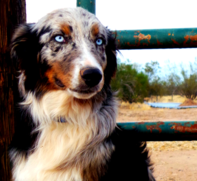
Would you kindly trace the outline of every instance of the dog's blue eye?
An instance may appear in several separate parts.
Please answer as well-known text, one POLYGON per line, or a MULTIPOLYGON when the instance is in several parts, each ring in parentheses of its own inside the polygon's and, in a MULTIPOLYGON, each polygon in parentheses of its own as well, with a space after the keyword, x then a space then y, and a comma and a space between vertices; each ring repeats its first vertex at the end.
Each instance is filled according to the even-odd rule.
POLYGON ((55 36, 55 41, 60 42, 60 43, 65 42, 65 40, 63 36, 59 35, 57 36, 55 36))
POLYGON ((96 40, 96 44, 100 46, 101 45, 103 44, 103 40, 100 38, 96 40))

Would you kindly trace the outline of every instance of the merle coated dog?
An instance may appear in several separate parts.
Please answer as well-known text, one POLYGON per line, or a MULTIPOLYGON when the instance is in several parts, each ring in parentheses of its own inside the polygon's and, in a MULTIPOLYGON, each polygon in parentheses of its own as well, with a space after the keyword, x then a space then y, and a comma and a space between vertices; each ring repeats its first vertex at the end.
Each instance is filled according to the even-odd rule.
POLYGON ((117 101, 111 90, 110 85, 111 78, 115 75, 117 66, 116 59, 116 47, 114 35, 106 28, 105 28, 95 16, 82 8, 75 8, 73 9, 62 9, 54 11, 44 17, 34 24, 28 24, 20 25, 15 32, 12 40, 11 51, 12 58, 18 63, 19 73, 18 88, 21 96, 21 100, 19 104, 21 117, 17 121, 18 127, 12 141, 9 154, 13 166, 12 171, 14 181, 117 181, 127 180, 136 181, 154 181, 146 144, 139 141, 134 132, 128 132, 122 130, 116 126, 117 106, 117 101))

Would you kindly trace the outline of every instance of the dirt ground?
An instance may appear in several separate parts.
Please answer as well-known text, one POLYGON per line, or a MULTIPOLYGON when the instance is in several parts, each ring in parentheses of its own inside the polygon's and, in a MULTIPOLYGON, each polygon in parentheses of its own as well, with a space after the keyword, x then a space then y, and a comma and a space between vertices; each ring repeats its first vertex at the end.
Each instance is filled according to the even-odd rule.
POLYGON ((118 122, 137 121, 197 121, 197 108, 185 109, 165 109, 155 108, 151 108, 147 110, 131 110, 133 109, 120 108, 119 111, 118 118, 118 122))
MULTIPOLYGON (((149 148, 151 156, 151 159, 154 164, 154 174, 157 181, 197 181, 197 141, 174 141, 172 142, 148 142, 147 144, 149 148)), ((118 118, 118 122, 137 121, 184 121, 188 120, 189 121, 194 120, 192 121, 197 121, 197 108, 187 109, 167 109, 151 108, 146 105, 137 103, 131 105, 126 103, 122 103, 119 110, 118 118)))

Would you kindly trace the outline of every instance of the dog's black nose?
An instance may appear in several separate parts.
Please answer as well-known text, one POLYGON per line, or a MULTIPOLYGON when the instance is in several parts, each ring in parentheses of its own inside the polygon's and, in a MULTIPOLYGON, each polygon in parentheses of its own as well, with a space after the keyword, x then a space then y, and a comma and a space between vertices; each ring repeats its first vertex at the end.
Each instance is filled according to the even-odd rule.
POLYGON ((85 68, 81 70, 80 73, 80 74, 82 78, 88 86, 93 87, 97 85, 100 81, 102 78, 102 74, 100 70, 96 68, 85 68))

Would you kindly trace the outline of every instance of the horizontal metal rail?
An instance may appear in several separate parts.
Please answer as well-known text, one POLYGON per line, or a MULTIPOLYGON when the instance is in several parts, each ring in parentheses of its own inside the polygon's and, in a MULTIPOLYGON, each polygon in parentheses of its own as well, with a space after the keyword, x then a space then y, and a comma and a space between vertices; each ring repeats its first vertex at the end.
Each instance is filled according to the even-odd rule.
POLYGON ((149 49, 156 48, 154 49, 163 48, 186 48, 197 47, 197 28, 181 28, 179 29, 159 29, 139 30, 130 30, 114 31, 114 32, 117 36, 117 40, 118 48, 121 49, 149 49))
POLYGON ((119 123, 117 124, 121 129, 126 130, 135 130, 137 138, 140 140, 147 141, 176 141, 193 140, 197 140, 197 121, 176 121, 172 122, 167 121, 163 122, 133 122, 119 123))
MULTIPOLYGON (((154 49, 163 48, 186 48, 197 47, 197 28, 181 28, 179 29, 161 29, 139 30, 127 30, 113 31, 117 38, 117 44, 119 49, 149 49, 156 48, 154 49)), ((116 123, 120 128, 125 130, 135 132, 137 137, 137 139, 147 141, 170 141, 197 140, 197 121, 185 121, 169 122, 138 122, 116 123)), ((82 7, 95 14, 95 0, 77 0, 77 6, 82 7)))

